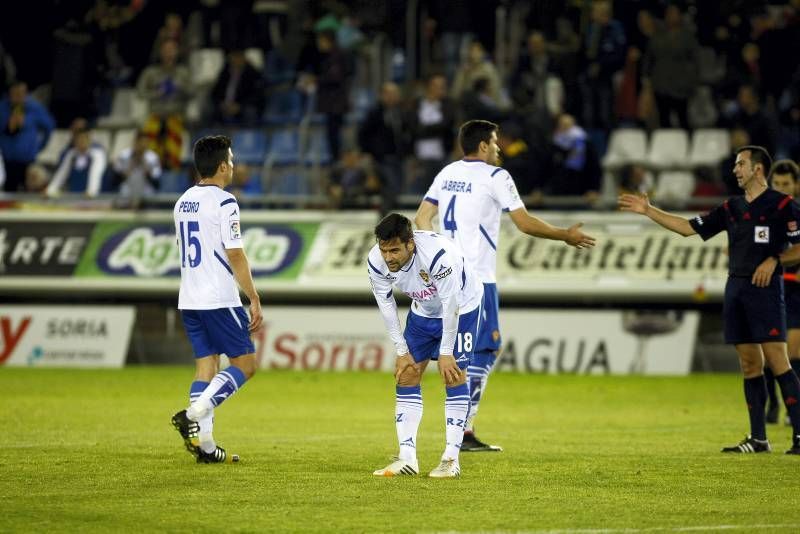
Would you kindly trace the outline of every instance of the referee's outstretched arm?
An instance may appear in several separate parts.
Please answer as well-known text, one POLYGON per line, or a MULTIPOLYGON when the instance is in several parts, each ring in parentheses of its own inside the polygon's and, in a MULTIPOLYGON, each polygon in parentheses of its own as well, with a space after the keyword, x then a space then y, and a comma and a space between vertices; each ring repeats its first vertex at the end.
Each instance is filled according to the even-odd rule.
MULTIPOLYGON (((688 236, 696 234, 696 232, 687 219, 667 212, 653 206, 649 202, 647 195, 622 194, 618 199, 618 205, 622 211, 628 211, 645 215, 658 224, 663 227, 684 236, 688 236)), ((797 261, 800 262, 800 256, 797 261)))

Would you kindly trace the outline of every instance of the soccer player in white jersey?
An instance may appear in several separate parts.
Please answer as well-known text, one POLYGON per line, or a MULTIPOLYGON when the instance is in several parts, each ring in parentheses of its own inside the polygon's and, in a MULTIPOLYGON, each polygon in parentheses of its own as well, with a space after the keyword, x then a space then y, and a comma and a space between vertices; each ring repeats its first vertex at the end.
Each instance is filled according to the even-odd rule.
POLYGON ((375 476, 413 475, 419 472, 416 450, 418 428, 422 417, 423 407, 420 384, 422 374, 430 360, 438 360, 438 367, 446 388, 445 413, 446 446, 439 465, 428 474, 435 478, 454 478, 460 475, 459 454, 469 407, 469 394, 465 370, 469 362, 478 330, 483 293, 482 285, 456 245, 445 238, 433 232, 412 231, 410 219, 394 213, 386 216, 375 228, 377 244, 369 251, 367 267, 373 292, 387 329, 396 349, 396 428, 399 445, 399 455, 387 467, 374 471, 375 476), (412 299, 412 305, 402 332, 396 302, 393 295, 393 286, 412 299))
POLYGON ((519 230, 531 236, 563 241, 576 248, 593 247, 595 240, 580 230, 582 223, 578 223, 566 229, 555 227, 528 213, 518 193, 514 180, 506 170, 497 166, 499 155, 497 140, 498 125, 482 120, 473 120, 462 124, 459 133, 459 142, 465 157, 444 167, 435 178, 419 207, 415 219, 416 227, 421 230, 432 230, 432 219, 438 214, 441 233, 459 245, 484 286, 484 306, 481 326, 468 372, 471 397, 471 407, 461 451, 502 451, 501 447, 484 443, 474 435, 474 423, 481 397, 501 346, 498 314, 499 306, 496 283, 496 254, 499 237, 501 213, 508 212, 513 222, 519 230))
POLYGON ((196 365, 195 376, 190 388, 190 407, 173 415, 172 422, 183 438, 187 450, 195 456, 198 463, 227 463, 238 461, 238 457, 217 446, 213 438, 213 410, 239 390, 256 371, 257 363, 251 335, 262 326, 262 309, 243 247, 239 207, 234 196, 223 189, 232 182, 234 164, 230 138, 220 135, 200 138, 194 145, 194 161, 201 180, 179 198, 174 209, 174 218, 181 265, 181 281, 178 305, 186 332, 193 349, 196 365), (242 307, 237 282, 250 300, 250 319, 242 307), (219 371, 219 356, 222 352, 229 358, 231 366, 219 371))

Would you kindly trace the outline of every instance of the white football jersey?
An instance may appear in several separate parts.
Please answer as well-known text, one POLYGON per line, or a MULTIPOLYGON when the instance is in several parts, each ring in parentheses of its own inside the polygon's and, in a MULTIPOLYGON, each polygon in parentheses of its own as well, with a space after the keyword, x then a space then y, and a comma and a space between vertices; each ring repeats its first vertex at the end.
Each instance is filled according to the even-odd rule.
POLYGON ((408 349, 402 333, 392 286, 397 287, 412 299, 412 312, 423 317, 442 319, 442 337, 440 345, 440 354, 453 354, 459 315, 471 312, 481 305, 483 297, 483 286, 455 243, 433 232, 414 231, 415 250, 410 261, 397 272, 391 272, 383 259, 377 244, 368 253, 367 268, 373 293, 390 336, 395 345, 398 356, 407 353, 408 349), (443 317, 446 308, 448 317, 443 317))
POLYGON ((441 233, 457 243, 475 270, 482 283, 496 283, 496 254, 499 237, 501 213, 525 207, 517 190, 514 180, 505 169, 493 166, 476 159, 463 159, 449 164, 439 172, 425 196, 425 200, 437 205, 441 233))
POLYGON ((203 186, 197 185, 188 189, 178 200, 174 209, 174 218, 181 265, 181 280, 178 309, 204 310, 242 306, 237 284, 225 250, 243 247, 240 223, 240 210, 234 196, 214 185, 203 186))

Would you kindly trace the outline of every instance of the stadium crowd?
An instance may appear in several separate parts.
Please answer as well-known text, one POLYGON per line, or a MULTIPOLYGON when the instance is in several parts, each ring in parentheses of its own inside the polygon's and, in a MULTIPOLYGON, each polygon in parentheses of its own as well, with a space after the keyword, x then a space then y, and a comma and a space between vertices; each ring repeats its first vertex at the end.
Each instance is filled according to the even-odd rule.
POLYGON ((22 26, 15 16, 0 21, 0 111, 3 190, 9 193, 39 193, 52 197, 68 192, 93 196, 110 192, 138 207, 157 193, 181 192, 192 182, 191 141, 210 132, 230 133, 239 156, 233 189, 236 196, 320 195, 330 207, 392 209, 405 194, 419 198, 445 163, 461 157, 454 141, 461 122, 478 118, 501 123, 499 142, 504 163, 530 205, 586 208, 622 191, 648 192, 665 205, 683 208, 692 197, 714 197, 739 192, 733 173, 733 149, 750 144, 765 146, 774 158, 800 159, 800 57, 787 51, 800 50, 800 0, 777 2, 733 0, 718 2, 641 0, 464 2, 421 0, 413 10, 403 1, 205 1, 87 0, 76 2, 33 2, 21 8, 22 26))

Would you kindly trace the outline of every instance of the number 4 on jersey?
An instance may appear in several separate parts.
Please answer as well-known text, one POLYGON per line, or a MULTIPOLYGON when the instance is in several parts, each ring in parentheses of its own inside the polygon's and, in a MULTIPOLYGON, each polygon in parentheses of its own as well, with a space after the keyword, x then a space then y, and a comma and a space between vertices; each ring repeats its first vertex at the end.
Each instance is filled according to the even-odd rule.
POLYGON ((444 230, 451 232, 451 238, 454 237, 454 234, 457 230, 457 226, 455 218, 455 206, 456 196, 453 196, 450 201, 448 205, 443 218, 444 230))

